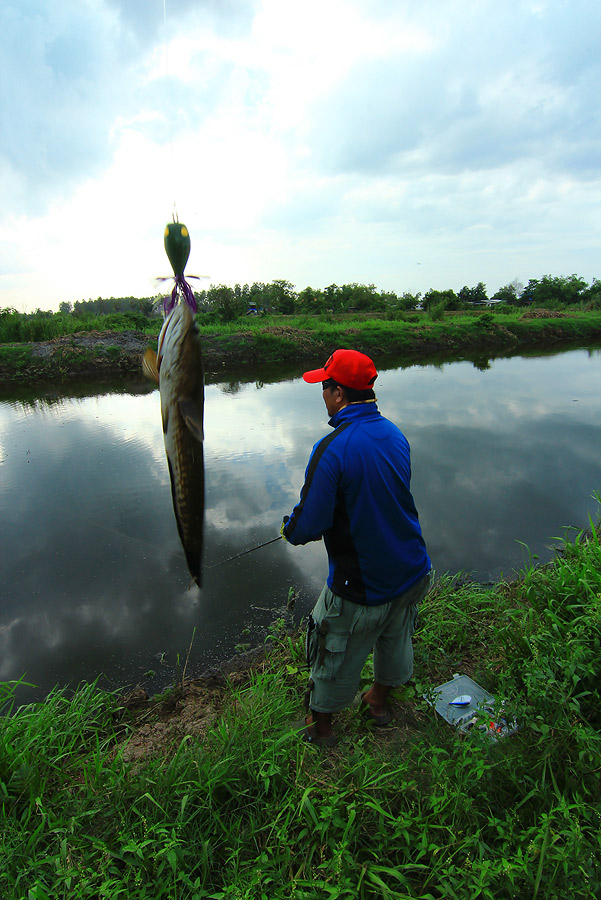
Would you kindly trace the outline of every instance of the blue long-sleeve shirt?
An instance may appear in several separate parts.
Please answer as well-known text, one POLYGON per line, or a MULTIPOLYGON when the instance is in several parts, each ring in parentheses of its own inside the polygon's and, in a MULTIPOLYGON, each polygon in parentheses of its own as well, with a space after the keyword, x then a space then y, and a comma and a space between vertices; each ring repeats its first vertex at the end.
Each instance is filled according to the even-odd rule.
POLYGON ((324 538, 329 560, 328 585, 335 594, 358 603, 373 605, 388 602, 406 591, 431 569, 410 487, 410 453, 408 441, 397 427, 379 413, 375 402, 348 405, 328 421, 335 430, 314 445, 308 464, 300 499, 284 529, 287 540, 296 545, 324 538))

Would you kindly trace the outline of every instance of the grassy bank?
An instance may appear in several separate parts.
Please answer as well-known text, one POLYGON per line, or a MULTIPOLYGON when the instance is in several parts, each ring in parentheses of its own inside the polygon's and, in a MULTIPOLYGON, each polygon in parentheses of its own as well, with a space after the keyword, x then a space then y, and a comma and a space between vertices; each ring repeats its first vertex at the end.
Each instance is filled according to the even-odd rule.
MULTIPOLYGON (((326 316, 316 317, 246 317, 230 324, 209 324, 202 316, 198 317, 206 367, 209 372, 234 367, 319 359, 339 346, 352 347, 377 358, 423 358, 436 353, 492 356, 524 348, 550 346, 574 342, 588 344, 601 341, 601 311, 552 312, 547 310, 521 310, 507 307, 482 313, 447 313, 432 317, 424 313, 408 313, 394 319, 326 316)), ((60 316, 40 320, 39 329, 30 317, 20 331, 21 323, 15 320, 8 331, 0 332, 0 381, 22 380, 48 381, 81 375, 87 377, 115 372, 139 372, 141 355, 147 343, 153 343, 161 326, 161 319, 145 319, 141 316, 112 315, 87 319, 60 316)))
MULTIPOLYGON (((159 708, 148 702, 134 717, 119 707, 116 697, 84 686, 71 702, 56 692, 43 703, 20 709, 3 720, 0 741, 0 788, 2 815, 0 896, 33 900, 120 898, 157 900, 299 898, 424 898, 521 898, 595 898, 601 889, 601 692, 599 676, 601 645, 601 548, 598 532, 565 542, 552 565, 526 570, 517 582, 486 588, 466 580, 442 576, 421 608, 416 644, 415 684, 396 693, 396 727, 376 732, 361 730, 355 710, 340 716, 341 744, 322 752, 298 742, 289 726, 300 715, 300 698, 306 678, 301 640, 274 633, 265 661, 244 678, 213 690, 204 706, 203 725, 159 753, 130 757, 131 729, 151 729, 159 708), (495 743, 478 730, 461 739, 421 697, 458 671, 470 674, 494 695, 506 699, 506 714, 519 720, 519 733, 495 743)), ((183 716, 190 698, 173 698, 172 714, 183 716)), ((14 686, 5 685, 5 713, 14 686)))

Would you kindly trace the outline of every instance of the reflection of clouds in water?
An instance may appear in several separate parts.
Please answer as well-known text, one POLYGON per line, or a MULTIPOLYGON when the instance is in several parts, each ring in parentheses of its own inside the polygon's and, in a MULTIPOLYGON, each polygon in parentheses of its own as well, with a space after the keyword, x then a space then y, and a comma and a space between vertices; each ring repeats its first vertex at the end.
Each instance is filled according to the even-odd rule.
POLYGON ((230 455, 234 458, 252 456, 258 453, 262 456, 275 457, 283 454, 286 458, 299 447, 297 441, 299 429, 311 433, 321 415, 327 430, 325 410, 319 391, 316 396, 304 382, 284 382, 259 391, 251 385, 233 395, 224 395, 217 392, 213 386, 207 386, 205 410, 206 452, 222 459, 230 455))
POLYGON ((162 597, 158 594, 140 594, 126 580, 125 584, 113 583, 108 591, 106 585, 91 584, 83 587, 81 594, 53 596, 51 589, 40 604, 30 604, 23 615, 14 618, 1 634, 2 654, 0 677, 5 679, 26 674, 27 679, 43 685, 65 681, 65 672, 73 680, 91 680, 101 673, 107 673, 116 665, 128 672, 127 679, 135 678, 134 657, 162 643, 165 649, 174 644, 174 636, 191 631, 197 617, 192 605, 181 602, 172 605, 169 616, 162 616, 162 597), (157 618, 161 621, 160 639, 157 644, 157 618))
POLYGON ((0 404, 8 431, 7 455, 11 457, 11 474, 14 486, 18 486, 22 479, 43 481, 51 497, 78 490, 84 496, 89 493, 90 480, 110 470, 115 492, 126 489, 132 481, 127 462, 143 455, 145 468, 164 484, 169 482, 165 459, 157 392, 147 395, 134 396, 113 394, 74 401, 71 408, 65 400, 59 407, 43 407, 38 413, 30 407, 15 409, 0 404), (81 466, 80 458, 89 457, 91 451, 95 460, 81 466), (51 477, 48 472, 54 464, 56 471, 51 477), (68 459, 74 460, 75 464, 68 466, 68 459))
POLYGON ((206 404, 207 521, 220 529, 242 523, 252 523, 255 528, 271 525, 279 530, 282 518, 297 501, 311 447, 318 438, 329 430, 320 391, 310 390, 308 385, 301 381, 271 385, 267 390, 259 391, 251 384, 230 395, 220 395, 209 387, 206 404))
POLYGON ((309 592, 311 604, 317 599, 317 595, 323 586, 327 575, 328 569, 327 555, 322 541, 308 543, 300 547, 293 547, 287 544, 288 558, 290 563, 303 579, 307 581, 306 588, 309 588, 309 592))
POLYGON ((245 466, 229 465, 222 471, 217 472, 210 480, 206 498, 206 520, 218 528, 228 527, 239 525, 246 529, 251 525, 255 527, 272 526, 278 521, 278 528, 282 517, 282 482, 286 472, 285 465, 270 466, 266 471, 263 467, 265 462, 254 464, 247 460, 250 470, 245 466))
POLYGON ((523 553, 517 542, 537 543, 544 548, 563 526, 585 522, 589 511, 593 509, 591 484, 600 480, 601 437, 599 427, 558 421, 552 417, 547 422, 517 423, 514 430, 501 435, 469 429, 431 427, 418 430, 413 443, 413 489, 424 533, 434 565, 440 571, 463 569, 497 573, 523 564, 523 553))
POLYGON ((482 372, 468 362, 448 363, 439 368, 419 367, 382 372, 376 384, 380 410, 410 434, 415 426, 432 423, 434 418, 440 424, 485 427, 498 430, 515 421, 540 419, 550 414, 564 413, 577 421, 589 416, 592 422, 599 416, 598 398, 601 387, 601 373, 585 350, 535 359, 515 357, 493 361, 491 369, 482 372))

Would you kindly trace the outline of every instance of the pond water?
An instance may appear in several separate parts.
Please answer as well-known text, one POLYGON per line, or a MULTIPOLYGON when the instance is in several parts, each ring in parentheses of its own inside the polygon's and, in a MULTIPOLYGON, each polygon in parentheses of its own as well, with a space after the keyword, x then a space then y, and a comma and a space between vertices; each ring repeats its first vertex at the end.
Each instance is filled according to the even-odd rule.
MULTIPOLYGON (((7 397, 0 401, 0 680, 23 678, 37 687, 20 691, 22 701, 40 697, 52 687, 101 677, 102 686, 117 687, 142 683, 153 693, 174 682, 192 641, 187 674, 197 674, 234 653, 237 645, 259 643, 286 604, 290 587, 296 592, 295 617, 307 614, 326 577, 327 565, 322 543, 295 548, 280 541, 224 564, 227 558, 278 536, 281 520, 297 501, 311 445, 329 430, 320 387, 306 385, 298 375, 283 380, 221 381, 209 376, 205 402, 206 542, 203 588, 191 587, 176 528, 161 430, 158 392, 143 384, 122 384, 115 389, 75 396, 7 397)), ((593 494, 601 488, 601 351, 597 349, 497 359, 479 367, 467 361, 382 368, 377 384, 378 408, 404 430, 412 449, 412 488, 433 565, 437 573, 464 571, 483 582, 509 576, 527 562, 529 552, 545 562, 568 527, 585 528, 600 510, 593 494)))

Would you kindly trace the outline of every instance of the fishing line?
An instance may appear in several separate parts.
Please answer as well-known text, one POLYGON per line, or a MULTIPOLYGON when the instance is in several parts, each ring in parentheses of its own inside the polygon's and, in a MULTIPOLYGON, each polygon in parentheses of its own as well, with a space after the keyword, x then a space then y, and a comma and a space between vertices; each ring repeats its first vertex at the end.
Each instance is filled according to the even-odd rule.
POLYGON ((159 554, 167 554, 181 560, 186 558, 183 553, 156 546, 142 539, 130 535, 124 532, 99 522, 88 516, 84 516, 63 507, 52 504, 52 508, 60 511, 67 515, 106 531, 130 541, 136 542, 149 549, 155 550, 159 554))
POLYGON ((210 569, 222 566, 223 565, 255 551, 278 541, 282 539, 283 535, 278 535, 278 536, 261 544, 249 549, 243 551, 218 563, 211 565, 205 565, 205 567, 210 569))
MULTIPOLYGON (((53 508, 82 521, 127 540, 138 543, 144 547, 155 551, 159 554, 165 554, 170 555, 180 560, 186 559, 183 553, 156 546, 144 540, 130 535, 122 531, 97 521, 88 516, 84 516, 60 506, 52 504, 53 508)), ((206 564, 202 565, 204 569, 211 569, 219 567, 278 541, 282 539, 282 534, 276 537, 219 562, 210 565, 206 564)))
POLYGON ((169 59, 169 48, 167 14, 167 0, 163 0, 164 40, 164 56, 166 89, 165 91, 164 114, 167 120, 169 135, 169 160, 168 169, 169 173, 168 178, 170 182, 170 191, 173 195, 173 220, 178 221, 176 198, 175 197, 176 191, 174 174, 175 170, 174 159, 173 126, 171 114, 172 102, 170 105, 171 95, 169 59))

